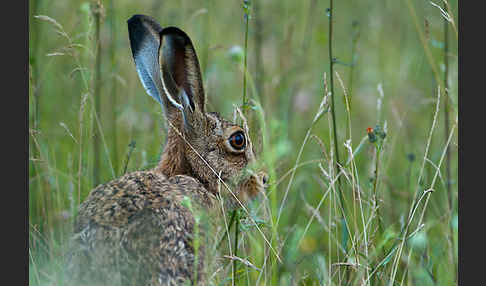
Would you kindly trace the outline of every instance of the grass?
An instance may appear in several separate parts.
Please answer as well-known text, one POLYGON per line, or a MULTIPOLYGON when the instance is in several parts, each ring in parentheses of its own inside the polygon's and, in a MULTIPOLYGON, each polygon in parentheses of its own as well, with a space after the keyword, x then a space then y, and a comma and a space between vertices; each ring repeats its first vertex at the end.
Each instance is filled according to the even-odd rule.
POLYGON ((457 285, 457 193, 457 110, 458 60, 457 1, 395 1, 383 3, 374 1, 235 1, 100 1, 106 15, 98 18, 89 7, 97 2, 71 1, 57 5, 48 0, 30 2, 29 152, 29 282, 33 285, 64 284, 63 261, 79 203, 84 200, 96 182, 106 182, 126 172, 151 168, 157 165, 165 135, 161 111, 146 94, 137 76, 129 48, 126 21, 133 14, 151 14, 164 26, 179 26, 190 35, 200 58, 209 111, 217 111, 232 120, 235 106, 243 106, 259 161, 255 168, 264 168, 270 176, 270 185, 266 193, 239 212, 238 219, 232 219, 232 212, 223 211, 212 244, 197 240, 198 245, 211 245, 210 257, 219 262, 209 264, 211 285, 457 285), (246 13, 251 16, 250 21, 243 21, 246 13), (242 48, 235 55, 235 45, 242 48))

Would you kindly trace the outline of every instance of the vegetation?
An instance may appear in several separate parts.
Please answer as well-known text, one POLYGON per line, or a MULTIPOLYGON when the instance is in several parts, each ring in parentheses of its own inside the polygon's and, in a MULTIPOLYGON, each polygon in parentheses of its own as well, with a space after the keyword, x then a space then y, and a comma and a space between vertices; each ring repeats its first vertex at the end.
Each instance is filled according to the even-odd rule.
POLYGON ((63 285, 64 257, 77 208, 94 186, 130 171, 148 169, 157 165, 166 134, 160 108, 145 92, 137 76, 129 46, 126 20, 134 14, 150 14, 164 26, 179 26, 191 36, 201 63, 209 111, 219 111, 228 119, 234 118, 236 106, 243 107, 261 163, 271 177, 267 192, 248 206, 248 210, 226 214, 225 223, 215 235, 217 242, 229 236, 230 242, 216 243, 224 267, 210 273, 212 285, 457 285, 458 240, 457 198, 458 190, 458 108, 458 52, 457 1, 355 1, 312 0, 300 1, 232 1, 212 0, 196 1, 118 0, 69 1, 29 0, 29 280, 32 285, 63 285))

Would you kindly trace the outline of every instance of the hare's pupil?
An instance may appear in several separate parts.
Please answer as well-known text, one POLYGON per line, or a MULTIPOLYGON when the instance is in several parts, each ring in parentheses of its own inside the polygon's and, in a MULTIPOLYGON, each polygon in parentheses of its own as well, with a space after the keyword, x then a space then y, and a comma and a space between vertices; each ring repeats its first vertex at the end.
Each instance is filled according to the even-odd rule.
POLYGON ((235 137, 235 142, 237 146, 238 144, 238 146, 243 144, 243 136, 241 134, 237 134, 235 137))
POLYGON ((240 132, 238 132, 231 136, 230 141, 231 145, 235 148, 240 150, 241 149, 244 147, 245 140, 244 135, 240 132))

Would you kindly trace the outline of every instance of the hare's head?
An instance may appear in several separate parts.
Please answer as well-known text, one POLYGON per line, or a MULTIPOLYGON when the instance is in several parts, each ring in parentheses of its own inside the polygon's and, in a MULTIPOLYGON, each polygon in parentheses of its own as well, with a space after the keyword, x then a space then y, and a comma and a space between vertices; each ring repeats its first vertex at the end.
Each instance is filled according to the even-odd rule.
POLYGON ((223 119, 218 113, 208 113, 205 109, 205 97, 199 64, 194 47, 190 39, 186 33, 175 27, 162 28, 153 18, 142 15, 135 15, 128 20, 129 37, 132 51, 138 74, 144 87, 149 95, 161 104, 163 112, 166 116, 168 123, 168 138, 158 170, 168 176, 183 174, 194 176, 215 193, 218 181, 216 175, 220 175, 223 180, 228 179, 239 173, 250 162, 254 160, 254 156, 251 142, 246 130, 239 126, 223 119))

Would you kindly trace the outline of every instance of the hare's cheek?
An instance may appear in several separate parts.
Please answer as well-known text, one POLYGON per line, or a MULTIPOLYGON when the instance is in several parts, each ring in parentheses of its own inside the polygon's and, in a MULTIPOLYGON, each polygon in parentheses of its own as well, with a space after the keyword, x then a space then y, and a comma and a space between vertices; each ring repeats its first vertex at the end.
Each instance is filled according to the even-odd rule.
POLYGON ((209 161, 213 162, 213 164, 218 161, 218 158, 222 157, 221 156, 219 151, 218 148, 212 147, 210 147, 208 151, 206 156, 209 161))
POLYGON ((204 155, 207 165, 208 163, 213 170, 219 173, 223 166, 222 165, 222 161, 223 161, 220 153, 216 147, 215 149, 211 150, 207 153, 204 155))

